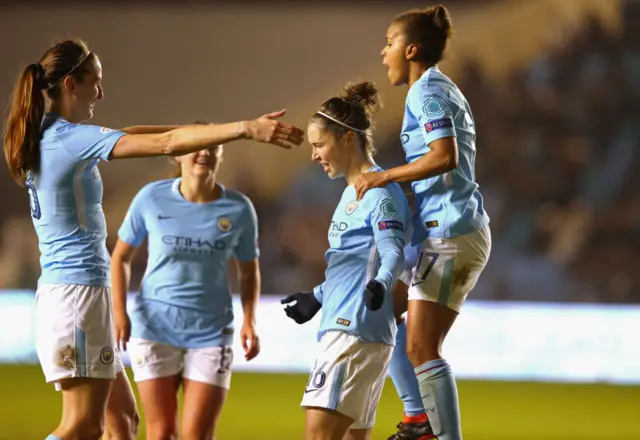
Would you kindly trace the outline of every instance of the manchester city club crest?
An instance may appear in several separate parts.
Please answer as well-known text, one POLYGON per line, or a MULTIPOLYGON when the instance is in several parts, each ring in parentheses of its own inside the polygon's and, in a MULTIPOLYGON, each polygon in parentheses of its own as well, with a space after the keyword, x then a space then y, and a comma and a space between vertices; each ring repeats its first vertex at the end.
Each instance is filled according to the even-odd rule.
POLYGON ((358 203, 357 201, 351 201, 353 202, 349 202, 346 206, 345 211, 347 215, 350 215, 357 209, 358 203))
POLYGON ((218 228, 223 232, 229 232, 232 228, 232 223, 229 218, 225 217, 221 217, 218 221, 218 228))
POLYGON ((106 347, 103 347, 100 353, 100 360, 103 364, 108 365, 114 362, 114 353, 112 348, 108 346, 104 346, 106 347))
POLYGON ((140 354, 136 356, 133 362, 134 362, 137 367, 140 368, 144 367, 146 363, 146 359, 144 355, 140 354))

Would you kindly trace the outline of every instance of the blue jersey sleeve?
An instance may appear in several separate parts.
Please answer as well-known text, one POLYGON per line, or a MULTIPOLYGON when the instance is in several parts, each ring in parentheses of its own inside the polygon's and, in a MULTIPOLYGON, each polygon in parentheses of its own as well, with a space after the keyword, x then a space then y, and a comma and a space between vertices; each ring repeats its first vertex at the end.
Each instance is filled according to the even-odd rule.
POLYGON ((235 251, 236 258, 240 261, 244 262, 251 261, 259 257, 258 232, 258 221, 256 213, 252 203, 246 198, 247 207, 243 220, 242 231, 237 244, 235 251))
POLYGON ((404 242, 407 230, 409 226, 407 220, 407 204, 406 199, 401 199, 387 188, 375 188, 368 192, 364 197, 371 196, 367 201, 371 207, 369 219, 369 223, 373 230, 376 243, 385 238, 396 238, 404 242))
POLYGON ((391 292, 395 282, 402 272, 403 264, 403 250, 404 242, 396 238, 386 238, 377 243, 377 248, 380 259, 380 265, 375 279, 381 283, 385 288, 385 292, 391 292))
POLYGON ((146 237, 148 233, 144 218, 144 208, 146 199, 150 196, 144 187, 134 198, 131 204, 123 222, 118 232, 118 235, 121 240, 130 245, 136 247, 140 246, 146 237))
POLYGON ((118 140, 126 134, 119 131, 97 126, 76 124, 71 124, 57 136, 60 140, 65 151, 73 157, 80 160, 95 159, 100 159, 104 161, 108 161, 110 154, 118 140))
POLYGON ((427 145, 439 139, 449 137, 456 137, 454 122, 454 116, 452 108, 447 99, 441 91, 434 87, 416 87, 411 90, 408 97, 408 103, 410 111, 415 117, 420 125, 425 141, 427 145))
POLYGON ((387 292, 391 291, 395 282, 401 271, 404 258, 404 248, 406 232, 408 225, 408 209, 406 199, 402 199, 387 188, 379 188, 371 191, 374 205, 370 215, 370 221, 380 260, 380 265, 375 279, 385 286, 387 292))
POLYGON ((318 302, 322 303, 323 299, 323 289, 324 281, 323 283, 315 287, 314 286, 313 293, 318 302))

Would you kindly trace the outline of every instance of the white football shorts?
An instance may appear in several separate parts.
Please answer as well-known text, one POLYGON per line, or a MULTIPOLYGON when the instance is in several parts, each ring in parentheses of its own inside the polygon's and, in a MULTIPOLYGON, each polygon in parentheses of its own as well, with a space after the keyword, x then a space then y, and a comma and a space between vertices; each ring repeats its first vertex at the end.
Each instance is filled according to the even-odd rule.
POLYGON ((117 373, 123 372, 124 368, 118 352, 114 349, 116 345, 114 333, 110 294, 108 287, 60 284, 47 284, 39 287, 36 293, 36 350, 47 382, 53 382, 59 390, 58 380, 69 378, 86 378, 115 379, 117 373))
POLYGON ((488 226, 477 231, 457 237, 448 239, 442 238, 432 238, 425 240, 424 247, 419 256, 416 266, 410 271, 405 271, 399 279, 409 286, 408 300, 423 300, 441 304, 459 313, 466 298, 477 282, 489 259, 491 248, 491 234, 488 226))
POLYGON ((231 380, 231 367, 233 360, 233 351, 232 346, 216 346, 191 349, 187 349, 161 343, 138 338, 131 338, 128 344, 128 349, 134 374, 134 378, 136 382, 178 375, 186 379, 211 384, 222 388, 229 389, 231 380))
POLYGON ((323 335, 320 341, 320 352, 317 357, 301 402, 301 407, 315 407, 331 409, 354 419, 351 429, 370 429, 375 425, 376 412, 386 377, 387 369, 392 355, 393 347, 388 344, 364 342, 354 336, 342 331, 329 331, 323 335))

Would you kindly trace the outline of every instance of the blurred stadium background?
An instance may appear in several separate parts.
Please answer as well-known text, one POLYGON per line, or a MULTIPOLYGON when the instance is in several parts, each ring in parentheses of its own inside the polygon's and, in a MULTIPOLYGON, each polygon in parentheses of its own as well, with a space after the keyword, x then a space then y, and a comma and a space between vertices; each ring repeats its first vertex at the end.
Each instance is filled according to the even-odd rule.
MULTIPOLYGON (((640 173, 640 1, 624 0, 459 0, 441 2, 450 7, 457 33, 442 69, 457 82, 471 103, 478 129, 477 174, 491 219, 494 246, 490 263, 444 350, 459 373, 465 440, 640 439, 640 173)), ((98 104, 93 123, 115 128, 128 125, 187 123, 197 120, 226 121, 252 117, 286 107, 288 119, 304 127, 319 103, 339 90, 346 81, 364 77, 376 82, 386 106, 377 117, 378 164, 388 168, 404 160, 398 137, 406 90, 390 88, 379 56, 388 22, 400 10, 427 5, 416 1, 294 3, 290 2, 26 2, 0 5, 0 60, 0 93, 6 104, 18 70, 37 59, 53 38, 79 36, 103 59, 105 100, 98 104)), ((326 228, 344 183, 329 181, 311 159, 307 145, 292 152, 240 142, 227 148, 220 181, 251 196, 260 218, 264 302, 259 316, 265 351, 252 366, 239 361, 229 401, 222 415, 219 439, 301 439, 304 416, 298 405, 312 356, 313 324, 301 327, 288 323, 276 304, 279 296, 317 284, 323 277, 326 228)), ((59 396, 43 382, 33 347, 32 299, 39 272, 37 244, 29 216, 27 193, 12 183, 5 167, 0 167, 0 380, 0 440, 43 439, 59 418, 59 396)), ((112 247, 130 200, 144 183, 169 175, 166 159, 124 161, 100 165, 105 187, 104 204, 112 247)), ((373 438, 386 439, 401 416, 401 405, 390 382, 385 390, 373 438)), ((146 254, 141 251, 134 267, 134 288, 143 274, 146 254)))

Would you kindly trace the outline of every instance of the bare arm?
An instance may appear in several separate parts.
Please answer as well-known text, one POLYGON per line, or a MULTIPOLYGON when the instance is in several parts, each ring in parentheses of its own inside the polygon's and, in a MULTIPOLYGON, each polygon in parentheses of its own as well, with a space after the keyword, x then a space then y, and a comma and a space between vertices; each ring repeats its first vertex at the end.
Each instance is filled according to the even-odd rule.
POLYGON ((238 276, 238 280, 244 317, 244 323, 254 325, 256 321, 256 310, 261 287, 261 277, 258 258, 247 262, 237 262, 238 276))
POLYGON ((131 266, 131 262, 137 252, 137 248, 130 245, 119 239, 118 240, 111 257, 111 275, 112 285, 111 292, 117 343, 125 350, 130 336, 130 322, 128 318, 126 306, 127 294, 130 286, 131 266))
MULTIPOLYGON (((258 142, 269 143, 288 149, 302 143, 304 132, 296 126, 276 120, 284 114, 285 110, 265 115, 255 120, 221 124, 188 125, 175 128, 164 132, 148 134, 128 134, 120 138, 111 152, 111 159, 148 157, 165 155, 178 156, 202 150, 213 145, 222 144, 242 139, 250 139, 258 142)), ((142 126, 128 128, 135 133, 146 129, 142 126)))
POLYGON ((130 245, 119 239, 118 240, 111 257, 111 268, 112 288, 111 292, 114 312, 126 312, 126 298, 130 283, 131 267, 131 263, 138 249, 130 245))
POLYGON ((394 314, 397 323, 401 323, 402 321, 401 315, 406 312, 408 308, 408 286, 402 281, 398 280, 395 285, 393 296, 394 310, 394 314))
POLYGON ((243 323, 241 333, 241 340, 245 353, 245 358, 249 360, 253 359, 259 353, 260 349, 259 339, 255 331, 256 317, 256 311, 260 293, 261 285, 261 277, 259 265, 259 261, 257 258, 246 262, 237 261, 237 268, 240 293, 243 310, 243 323))
POLYGON ((457 143, 455 137, 447 137, 436 140, 429 144, 430 152, 428 152, 414 162, 390 169, 384 172, 386 182, 411 182, 425 179, 440 175, 455 169, 458 165, 458 152, 457 143))
POLYGON ((233 123, 229 124, 216 124, 196 126, 184 126, 163 133, 145 134, 128 134, 119 139, 111 153, 110 159, 151 157, 165 155, 178 156, 202 150, 216 144, 221 144, 237 140, 243 137, 241 130, 240 123, 233 123))
POLYGON ((373 188, 387 186, 391 181, 396 183, 417 181, 440 175, 455 169, 458 165, 458 152, 457 143, 455 137, 445 137, 435 140, 429 144, 430 151, 426 153, 416 161, 384 171, 375 171, 362 174, 359 176, 354 184, 357 200, 361 200, 367 191, 373 188))
POLYGON ((143 125, 138 126, 132 126, 119 129, 122 132, 128 134, 158 134, 167 132, 182 127, 182 125, 168 126, 153 125, 149 126, 143 125))

